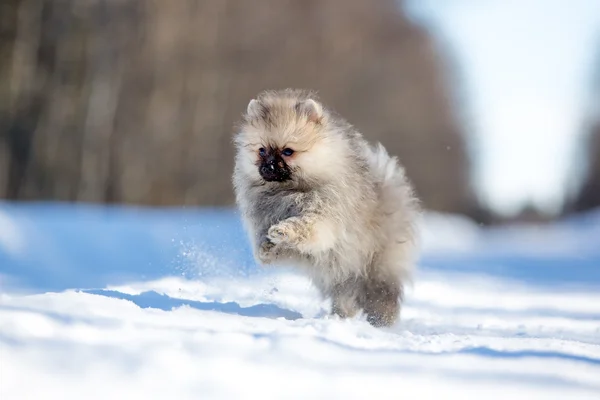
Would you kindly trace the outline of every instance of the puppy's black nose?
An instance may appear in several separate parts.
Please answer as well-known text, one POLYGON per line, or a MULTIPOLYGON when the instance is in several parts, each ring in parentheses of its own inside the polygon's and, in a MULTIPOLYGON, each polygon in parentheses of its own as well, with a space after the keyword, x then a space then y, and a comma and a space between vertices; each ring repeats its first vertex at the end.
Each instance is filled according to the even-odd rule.
POLYGON ((275 166, 272 164, 264 164, 264 165, 260 167, 259 172, 260 170, 261 175, 266 176, 270 176, 275 174, 275 166))
POLYGON ((262 177, 267 181, 277 181, 282 182, 290 179, 290 173, 281 158, 275 155, 269 155, 264 157, 262 162, 259 168, 259 172, 262 177))
POLYGON ((270 169, 273 169, 277 163, 277 160, 275 156, 274 155, 270 155, 265 159, 265 163, 271 167, 273 167, 270 169))

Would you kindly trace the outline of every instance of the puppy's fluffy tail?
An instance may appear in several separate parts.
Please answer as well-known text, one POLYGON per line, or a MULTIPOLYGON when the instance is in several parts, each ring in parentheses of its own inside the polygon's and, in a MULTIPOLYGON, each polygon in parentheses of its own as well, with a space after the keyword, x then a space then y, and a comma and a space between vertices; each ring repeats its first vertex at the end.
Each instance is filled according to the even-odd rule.
POLYGON ((399 166, 397 158, 390 156, 384 147, 381 143, 377 143, 374 147, 369 148, 369 158, 371 169, 378 182, 382 183, 396 181, 400 182, 405 180, 403 169, 399 166))
POLYGON ((383 264, 387 265, 393 274, 400 277, 403 281, 410 280, 412 273, 417 244, 416 225, 420 214, 418 202, 411 185, 406 176, 403 168, 399 163, 397 158, 390 156, 382 144, 378 142, 376 146, 369 148, 368 158, 372 175, 378 188, 380 203, 380 213, 386 241, 388 241, 387 252, 384 256, 383 264))
POLYGON ((399 163, 397 157, 389 155, 385 148, 381 143, 377 143, 374 147, 370 147, 368 157, 373 177, 375 181, 382 189, 382 200, 387 203, 391 200, 391 204, 388 204, 392 209, 386 210, 391 212, 400 207, 406 211, 417 207, 416 199, 414 195, 412 187, 406 177, 404 169, 399 163), (396 204, 399 200, 402 205, 396 204))

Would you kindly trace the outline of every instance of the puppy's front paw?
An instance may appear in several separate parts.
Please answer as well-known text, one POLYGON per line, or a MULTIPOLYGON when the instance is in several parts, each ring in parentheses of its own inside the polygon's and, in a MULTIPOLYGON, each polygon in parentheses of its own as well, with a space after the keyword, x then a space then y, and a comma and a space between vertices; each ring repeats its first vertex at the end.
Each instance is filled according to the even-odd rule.
POLYGON ((263 264, 270 264, 274 260, 276 255, 275 252, 275 244, 268 240, 264 240, 260 245, 257 254, 259 261, 263 264))
POLYGON ((297 238, 297 234, 294 222, 289 219, 280 222, 275 225, 271 226, 268 231, 267 236, 270 241, 276 244, 284 242, 289 243, 293 243, 297 238))

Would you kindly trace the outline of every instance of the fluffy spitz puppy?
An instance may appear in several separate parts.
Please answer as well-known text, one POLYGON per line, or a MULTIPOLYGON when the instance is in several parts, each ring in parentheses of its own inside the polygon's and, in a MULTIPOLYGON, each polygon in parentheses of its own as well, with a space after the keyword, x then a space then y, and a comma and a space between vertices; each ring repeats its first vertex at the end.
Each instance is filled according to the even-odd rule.
POLYGON ((233 177, 236 199, 253 246, 255 258, 262 264, 294 265, 305 270, 322 294, 332 300, 332 313, 344 318, 351 317, 362 311, 373 326, 389 326, 397 320, 403 295, 403 289, 412 269, 415 241, 413 226, 418 213, 417 201, 402 168, 395 157, 390 157, 381 144, 371 147, 351 125, 325 108, 311 92, 290 89, 281 91, 265 91, 250 101, 234 140, 237 150, 233 177))

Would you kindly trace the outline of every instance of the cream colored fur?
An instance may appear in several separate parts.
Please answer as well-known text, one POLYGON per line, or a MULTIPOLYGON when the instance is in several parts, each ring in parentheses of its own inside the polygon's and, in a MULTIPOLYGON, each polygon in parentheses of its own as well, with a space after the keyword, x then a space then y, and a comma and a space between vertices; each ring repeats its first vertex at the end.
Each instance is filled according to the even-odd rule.
POLYGON ((236 153, 233 181, 238 205, 258 261, 263 264, 290 264, 305 270, 323 295, 332 299, 334 313, 344 317, 352 317, 362 310, 374 326, 390 325, 397 320, 404 285, 411 277, 416 242, 414 227, 418 213, 417 200, 398 160, 388 154, 382 145, 370 146, 351 125, 325 108, 311 91, 289 90, 264 92, 251 102, 235 137, 236 153), (266 146, 294 149, 294 154, 285 161, 292 172, 290 180, 283 182, 266 182, 259 173, 259 149, 266 146))

